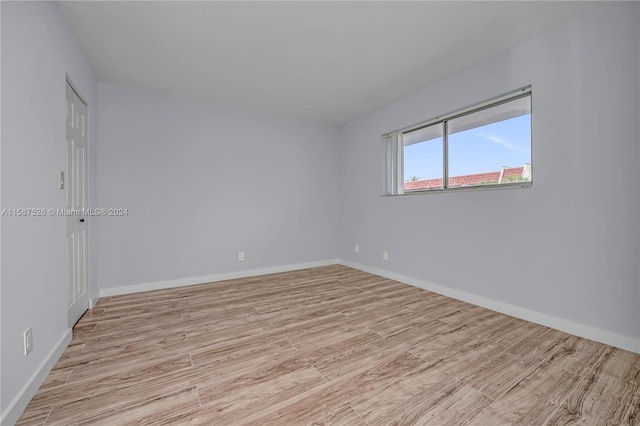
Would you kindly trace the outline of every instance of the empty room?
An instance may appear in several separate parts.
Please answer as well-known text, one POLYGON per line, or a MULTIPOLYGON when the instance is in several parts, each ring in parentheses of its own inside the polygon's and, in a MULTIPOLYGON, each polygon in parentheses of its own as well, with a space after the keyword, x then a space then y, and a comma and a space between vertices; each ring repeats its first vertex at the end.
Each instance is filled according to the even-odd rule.
POLYGON ((640 425, 640 1, 593 1, 299 1, 2 1, 0 7, 0 417, 1 425, 158 424, 248 425, 640 425))

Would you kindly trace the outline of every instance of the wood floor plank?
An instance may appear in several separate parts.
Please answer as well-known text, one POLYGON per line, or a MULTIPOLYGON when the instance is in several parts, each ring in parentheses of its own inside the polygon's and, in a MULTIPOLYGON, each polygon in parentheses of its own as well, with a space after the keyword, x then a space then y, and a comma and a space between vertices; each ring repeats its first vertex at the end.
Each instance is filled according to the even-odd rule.
POLYGON ((338 409, 338 410, 329 412, 325 417, 312 423, 311 426, 368 426, 364 419, 357 414, 350 406, 347 405, 338 409))
POLYGON ((53 369, 40 387, 40 390, 44 391, 48 389, 63 385, 67 382, 74 369, 72 366, 68 368, 53 369))
POLYGON ((147 380, 133 383, 120 383, 113 385, 108 389, 102 388, 94 390, 90 384, 86 384, 84 388, 61 395, 62 403, 56 403, 46 423, 63 424, 72 424, 120 410, 125 410, 135 405, 176 393, 184 389, 193 387, 197 381, 203 380, 216 372, 204 371, 194 368, 187 369, 157 376, 147 380))
POLYGON ((589 374, 570 395, 565 402, 549 421, 553 423, 565 423, 569 421, 580 423, 622 424, 629 418, 628 414, 634 400, 634 395, 637 396, 640 386, 638 382, 640 356, 626 351, 613 349, 603 354, 593 368, 589 370, 589 374))
POLYGON ((387 318, 382 320, 371 320, 367 327, 378 334, 384 337, 388 337, 401 331, 411 329, 417 325, 427 323, 433 319, 428 317, 423 314, 414 312, 408 309, 406 310, 400 310, 395 312, 387 318))
POLYGON ((621 350, 340 265, 327 266, 207 284, 103 298, 75 325, 73 339, 19 419, 18 425, 119 425, 140 424, 185 425, 326 425, 355 426, 429 424, 441 425, 564 424, 640 425, 640 355, 621 350))
POLYGON ((99 406, 100 402, 92 403, 92 401, 104 401, 104 397, 114 390, 122 391, 124 389, 135 386, 144 387, 144 383, 152 383, 156 379, 164 374, 182 372, 191 369, 191 363, 188 356, 167 359, 161 358, 154 362, 141 363, 139 368, 117 364, 117 369, 112 366, 110 374, 98 375, 94 378, 83 376, 76 381, 68 381, 65 385, 63 393, 59 387, 49 391, 45 390, 35 396, 32 401, 34 408, 54 405, 56 409, 53 418, 60 415, 58 412, 60 407, 89 406, 99 406))
POLYGON ((211 387, 202 386, 198 388, 202 407, 211 409, 209 419, 216 424, 232 424, 238 420, 266 409, 274 405, 285 401, 315 387, 327 383, 313 366, 308 368, 287 369, 281 372, 274 371, 267 375, 251 374, 211 387))
POLYGON ((498 399, 491 404, 483 411, 471 420, 470 425, 483 426, 493 424, 543 425, 583 378, 546 363, 543 363, 498 399))
POLYGON ((294 424, 311 424, 325 417, 327 412, 336 410, 360 397, 367 395, 372 397, 379 391, 418 366, 422 362, 416 357, 407 353, 401 353, 386 358, 370 368, 328 383, 302 395, 298 398, 293 398, 291 402, 278 405, 259 415, 250 417, 239 422, 239 424, 281 425, 294 424))
POLYGON ((565 341, 573 336, 566 333, 546 327, 536 327, 527 332, 526 338, 510 349, 513 354, 520 355, 536 355, 541 359, 546 359, 552 356, 556 349, 564 345, 565 341))
POLYGON ((625 415, 621 424, 625 426, 637 425, 640 424, 640 392, 638 392, 629 407, 625 415))
POLYGON ((35 408, 31 407, 30 409, 26 410, 24 414, 19 419, 15 426, 19 426, 28 425, 37 426, 44 425, 50 414, 54 406, 43 406, 45 407, 35 408))
POLYGON ((440 393, 458 385, 458 382, 449 370, 448 366, 441 362, 423 363, 413 370, 372 397, 362 397, 350 404, 370 425, 377 425, 388 424, 405 413, 411 411, 417 406, 424 404, 426 400, 435 397, 440 393))
POLYGON ((254 337, 231 343, 223 342, 219 344, 205 347, 201 349, 196 349, 190 352, 192 361, 194 365, 207 365, 212 368, 223 369, 238 369, 238 363, 242 363, 271 354, 294 351, 295 349, 287 339, 272 335, 259 335, 254 337))
POLYGON ((332 381, 353 371, 359 370, 380 360, 397 351, 397 346, 389 340, 382 338, 374 332, 365 332, 346 342, 339 351, 335 351, 324 356, 314 363, 314 367, 318 370, 327 381, 332 381))
MULTIPOLYGON (((432 359, 437 359, 448 355, 452 355, 465 349, 470 343, 478 341, 475 337, 478 328, 485 327, 474 323, 456 326, 452 326, 445 323, 441 323, 447 328, 439 328, 435 334, 428 339, 422 339, 414 343, 410 348, 410 352, 428 361, 432 359)), ((431 322, 430 324, 440 323, 438 322, 431 322)))
POLYGON ((464 309, 465 305, 464 303, 456 300, 447 298, 443 296, 437 295, 437 297, 433 296, 426 300, 418 300, 411 304, 404 305, 410 308, 435 318, 440 318, 454 313, 464 309))
MULTIPOLYGON (((431 398, 425 399, 423 403, 417 405, 389 424, 391 426, 416 425, 461 425, 465 424, 490 404, 492 400, 477 390, 460 382, 458 385, 450 388, 443 392, 439 392, 435 397, 431 398)), ((493 425, 498 423, 489 423, 493 425)))
POLYGON ((556 345, 555 348, 545 360, 553 365, 578 375, 585 376, 589 374, 591 370, 603 356, 609 357, 608 352, 614 350, 603 344, 575 336, 571 336, 560 345, 556 345))
POLYGON ((461 378, 463 382, 473 387, 493 399, 497 399, 508 391, 517 384, 543 362, 538 356, 521 356, 515 355, 508 351, 506 351, 487 362, 478 362, 479 365, 461 378))
POLYGON ((118 372, 114 371, 113 364, 105 364, 98 366, 92 365, 75 368, 66 383, 70 385, 77 384, 84 382, 91 382, 92 387, 108 387, 112 385, 126 383, 127 381, 136 382, 144 380, 148 377, 152 377, 187 368, 192 366, 191 360, 188 353, 171 356, 153 356, 146 359, 133 359, 128 362, 118 362, 118 372))
POLYGON ((503 317, 499 323, 492 326, 477 331, 477 337, 491 340, 509 347, 516 345, 536 330, 544 327, 515 318, 503 317))
MULTIPOLYGON (((183 424, 185 416, 189 414, 199 407, 198 393, 196 387, 191 387, 169 394, 160 396, 156 398, 131 405, 117 410, 79 421, 77 425, 101 425, 108 426, 129 424, 160 425, 183 424)), ((64 420, 61 424, 66 424, 64 420)))

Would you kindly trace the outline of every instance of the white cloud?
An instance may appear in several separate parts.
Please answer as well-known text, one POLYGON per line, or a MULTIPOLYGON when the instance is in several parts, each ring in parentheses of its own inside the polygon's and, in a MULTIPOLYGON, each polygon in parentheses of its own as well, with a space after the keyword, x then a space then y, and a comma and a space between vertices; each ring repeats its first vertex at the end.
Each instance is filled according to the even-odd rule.
POLYGON ((530 154, 530 149, 526 147, 522 147, 514 144, 502 138, 496 136, 492 136, 480 135, 481 137, 485 139, 501 145, 506 148, 511 150, 520 152, 526 154, 530 154))

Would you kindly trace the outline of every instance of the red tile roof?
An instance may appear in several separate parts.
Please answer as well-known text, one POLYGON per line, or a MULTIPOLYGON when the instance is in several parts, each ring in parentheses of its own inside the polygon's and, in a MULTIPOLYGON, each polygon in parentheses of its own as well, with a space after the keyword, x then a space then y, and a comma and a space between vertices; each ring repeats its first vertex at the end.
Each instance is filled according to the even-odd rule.
MULTIPOLYGON (((471 186, 483 184, 499 183, 501 171, 488 172, 476 174, 457 176, 453 176, 449 178, 449 187, 471 186)), ((440 188, 443 188, 443 178, 411 181, 404 182, 404 190, 409 191, 440 188)), ((502 181, 509 178, 518 177, 522 177, 524 169, 524 167, 519 167, 507 168, 505 167, 502 172, 502 181)))

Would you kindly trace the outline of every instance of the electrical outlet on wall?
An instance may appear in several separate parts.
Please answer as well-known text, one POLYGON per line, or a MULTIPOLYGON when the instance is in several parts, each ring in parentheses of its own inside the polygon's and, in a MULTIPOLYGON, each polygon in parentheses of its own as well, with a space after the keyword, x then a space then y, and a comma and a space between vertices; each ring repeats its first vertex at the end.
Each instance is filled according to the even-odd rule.
POLYGON ((245 261, 245 252, 241 251, 238 254, 238 261, 243 262, 241 261, 245 261))
POLYGON ((27 356, 31 351, 33 347, 32 327, 28 327, 23 333, 23 348, 24 356, 27 356))
POLYGON ((359 246, 357 243, 354 248, 354 252, 357 253, 359 253, 359 246))
POLYGON ((383 259, 384 261, 388 261, 389 259, 388 253, 387 251, 383 251, 383 259))

